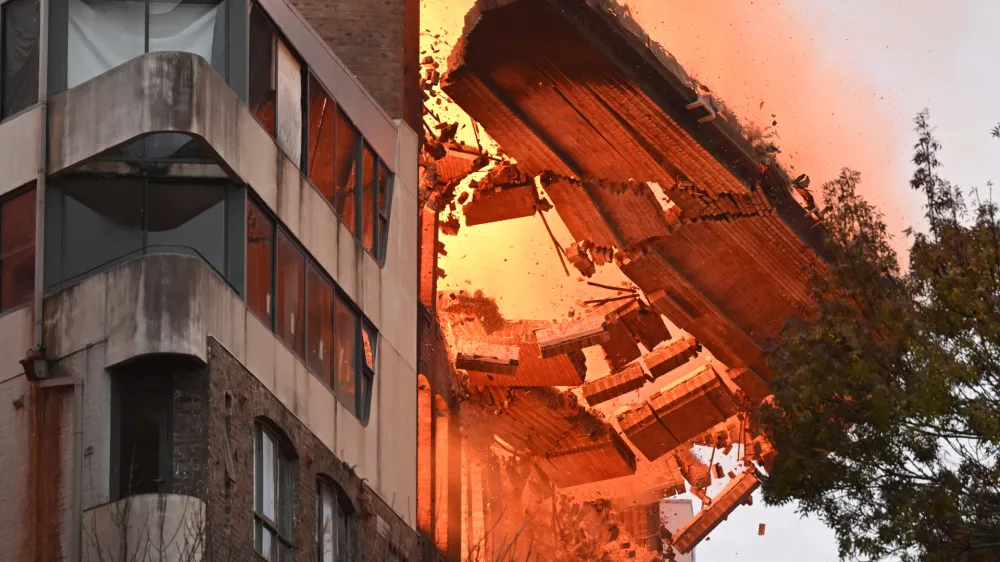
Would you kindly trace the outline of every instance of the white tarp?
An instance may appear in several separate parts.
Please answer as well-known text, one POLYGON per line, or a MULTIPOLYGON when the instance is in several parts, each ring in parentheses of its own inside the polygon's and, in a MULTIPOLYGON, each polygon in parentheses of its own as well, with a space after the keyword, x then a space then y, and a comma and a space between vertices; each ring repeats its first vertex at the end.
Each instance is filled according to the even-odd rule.
MULTIPOLYGON (((98 1, 85 3, 81 0, 69 0, 69 16, 67 70, 67 87, 71 88, 144 53, 145 49, 145 7, 142 2, 98 1)), ((181 51, 197 54, 212 62, 217 16, 220 5, 182 4, 178 2, 150 2, 149 51, 181 51)))

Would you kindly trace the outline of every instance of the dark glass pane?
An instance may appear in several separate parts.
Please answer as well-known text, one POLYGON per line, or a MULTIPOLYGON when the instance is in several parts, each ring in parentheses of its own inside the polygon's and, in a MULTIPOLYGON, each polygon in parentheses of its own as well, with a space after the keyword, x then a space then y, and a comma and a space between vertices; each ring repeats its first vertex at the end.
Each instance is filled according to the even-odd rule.
POLYGON ((343 406, 353 413, 356 413, 356 396, 357 366, 356 357, 359 317, 350 306, 338 295, 336 299, 335 318, 335 394, 343 406))
POLYGON ((305 322, 304 295, 305 257, 286 234, 279 231, 278 235, 277 304, 277 333, 293 351, 301 356, 305 355, 304 351, 305 333, 304 326, 305 322))
POLYGON ((335 187, 334 168, 336 108, 332 100, 327 94, 320 83, 310 73, 309 90, 309 128, 308 133, 309 145, 307 167, 310 179, 319 190, 332 204, 335 200, 335 187))
POLYGON ((251 1, 250 8, 249 66, 249 93, 248 100, 250 110, 273 138, 275 132, 275 85, 275 30, 273 24, 262 8, 251 1))
POLYGON ((272 266, 274 226, 272 221, 252 202, 248 202, 247 211, 247 301, 249 308, 254 312, 271 328, 272 276, 272 266))
POLYGON ((372 397, 373 379, 370 374, 366 374, 360 378, 360 382, 361 388, 359 392, 359 410, 357 414, 358 419, 364 424, 367 424, 369 420, 370 409, 372 397))
POLYGON ((0 261, 12 254, 34 246, 35 236, 35 190, 33 189, 0 204, 0 261))
POLYGON ((3 93, 0 97, 0 119, 3 119, 28 107, 38 101, 39 41, 39 0, 15 0, 4 5, 0 14, 3 25, 0 34, 2 38, 2 64, 3 74, 0 78, 3 93))
POLYGON ((333 344, 333 305, 334 291, 333 287, 321 274, 314 265, 309 264, 307 275, 307 290, 308 312, 307 335, 307 364, 312 371, 332 386, 333 344))
POLYGON ((375 183, 377 161, 371 148, 366 144, 363 151, 362 166, 362 234, 361 238, 363 246, 371 252, 374 247, 375 215, 376 211, 375 194, 376 187, 375 183))
POLYGON ((356 194, 355 189, 357 177, 357 148, 361 136, 349 121, 344 113, 338 110, 337 114, 335 166, 337 192, 335 206, 339 216, 352 233, 357 234, 356 223, 356 194))
POLYGON ((226 242, 225 197, 225 187, 220 185, 204 185, 181 183, 159 183, 149 182, 147 196, 147 251, 191 254, 203 258, 221 274, 225 271, 226 242))
POLYGON ((108 179, 76 178, 63 183, 61 189, 66 196, 64 207, 61 261, 61 281, 68 281, 77 277, 114 264, 139 254, 143 243, 143 196, 142 181, 135 179, 108 179))
POLYGON ((139 494, 167 492, 162 486, 168 476, 162 472, 166 465, 161 457, 164 448, 161 440, 167 436, 169 413, 168 403, 171 393, 161 378, 157 379, 122 377, 120 381, 119 402, 119 493, 121 497, 139 494))
POLYGON ((140 0, 95 1, 67 0, 69 21, 67 44, 67 88, 72 88, 115 67, 145 52, 145 3, 140 0))

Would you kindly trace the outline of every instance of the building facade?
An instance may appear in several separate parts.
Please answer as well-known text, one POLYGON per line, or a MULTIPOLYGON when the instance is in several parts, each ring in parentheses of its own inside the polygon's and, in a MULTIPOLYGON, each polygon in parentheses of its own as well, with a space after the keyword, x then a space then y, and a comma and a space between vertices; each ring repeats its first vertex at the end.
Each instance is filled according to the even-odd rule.
POLYGON ((272 0, 183 2, 75 0, 0 0, 0 427, 1 560, 419 560, 422 546, 417 529, 417 173, 419 102, 416 80, 416 5, 371 6, 359 1, 336 7, 272 0), (371 44, 358 33, 377 23, 391 45, 371 44), (353 29, 331 22, 351 14, 366 22, 353 29), (378 72, 358 71, 373 55, 379 57, 378 72))

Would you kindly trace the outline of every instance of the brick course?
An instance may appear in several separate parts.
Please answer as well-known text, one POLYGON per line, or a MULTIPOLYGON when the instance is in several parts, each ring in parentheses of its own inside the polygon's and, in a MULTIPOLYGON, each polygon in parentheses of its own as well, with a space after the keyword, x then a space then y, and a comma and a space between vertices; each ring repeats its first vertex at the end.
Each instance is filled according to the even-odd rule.
POLYGON ((336 2, 320 0, 292 0, 292 4, 303 14, 310 24, 347 66, 390 117, 404 119, 414 131, 421 131, 421 100, 419 86, 419 0, 343 0, 336 2))

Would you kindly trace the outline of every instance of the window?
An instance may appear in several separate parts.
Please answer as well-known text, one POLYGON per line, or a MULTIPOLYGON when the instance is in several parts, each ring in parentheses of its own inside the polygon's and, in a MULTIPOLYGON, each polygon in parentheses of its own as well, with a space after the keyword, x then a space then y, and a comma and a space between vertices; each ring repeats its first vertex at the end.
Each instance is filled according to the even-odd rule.
POLYGON ((133 372, 117 374, 114 380, 112 426, 117 437, 112 454, 112 500, 139 494, 170 492, 171 466, 171 406, 172 392, 169 375, 157 370, 148 374, 133 372))
POLYGON ((254 530, 255 550, 266 560, 274 562, 290 562, 292 555, 293 480, 292 461, 276 432, 258 422, 255 426, 254 469, 254 530))
POLYGON ((336 108, 332 100, 314 76, 309 74, 309 102, 308 133, 309 147, 307 161, 307 168, 310 179, 320 192, 331 204, 335 204, 335 192, 334 161, 336 108))
POLYGON ((2 73, 0 77, 0 121, 36 103, 38 99, 39 45, 39 0, 14 0, 3 5, 0 11, 0 38, 2 38, 0 66, 2 73))
POLYGON ((333 283, 319 265, 309 258, 290 235, 276 225, 276 221, 251 202, 248 206, 247 231, 247 305, 267 322, 273 310, 275 320, 267 324, 305 363, 308 369, 328 386, 344 407, 364 423, 368 422, 374 378, 376 373, 378 333, 374 326, 333 283), (272 305, 269 296, 274 292, 277 304, 272 305), (276 265, 272 265, 275 253, 277 257, 276 265))
POLYGON ((318 562, 350 562, 353 558, 356 542, 356 536, 354 511, 344 496, 343 492, 325 478, 320 478, 317 484, 317 542, 318 562))
POLYGON ((250 111, 273 138, 275 134, 276 72, 277 62, 275 52, 276 28, 262 8, 254 2, 250 2, 249 61, 249 91, 248 98, 250 111))
POLYGON ((46 266, 46 287, 56 288, 143 254, 158 253, 177 253, 200 257, 225 279, 228 264, 227 239, 227 202, 233 189, 222 183, 186 181, 153 181, 131 177, 72 176, 53 183, 47 203, 47 243, 51 244, 46 266))
POLYGON ((334 345, 333 327, 334 288, 324 277, 316 266, 310 263, 307 272, 307 285, 306 290, 308 306, 308 323, 307 327, 308 349, 307 365, 318 376, 332 386, 333 378, 333 363, 334 345))
POLYGON ((253 202, 247 201, 247 284, 246 299, 249 308, 270 327, 272 318, 271 310, 272 296, 271 288, 272 284, 274 237, 274 224, 253 202))
POLYGON ((365 143, 363 151, 361 174, 362 198, 361 240, 364 247, 370 252, 374 252, 374 245, 376 218, 376 207, 375 203, 378 163, 370 146, 365 143))
POLYGON ((23 305, 31 301, 34 295, 35 231, 35 189, 31 190, 0 203, 0 311, 23 305))
POLYGON ((338 110, 337 115, 335 164, 336 188, 335 208, 338 215, 353 234, 357 235, 357 220, 356 195, 358 150, 361 139, 360 135, 343 112, 338 110))
POLYGON ((305 356, 304 344, 305 340, 305 285, 305 257, 292 240, 284 232, 278 231, 277 306, 277 332, 287 345, 301 357, 305 356))
POLYGON ((227 18, 221 0, 68 0, 64 3, 53 3, 54 10, 65 11, 58 19, 66 26, 62 32, 54 28, 51 35, 60 37, 62 53, 56 52, 53 61, 64 74, 67 88, 72 88, 117 66, 143 53, 161 51, 182 51, 196 54, 206 59, 219 74, 226 78, 227 34, 227 18))
POLYGON ((359 318, 351 306, 339 295, 336 299, 335 310, 335 373, 334 390, 335 394, 342 404, 353 414, 357 416, 357 379, 358 367, 356 363, 358 359, 358 332, 359 318))

